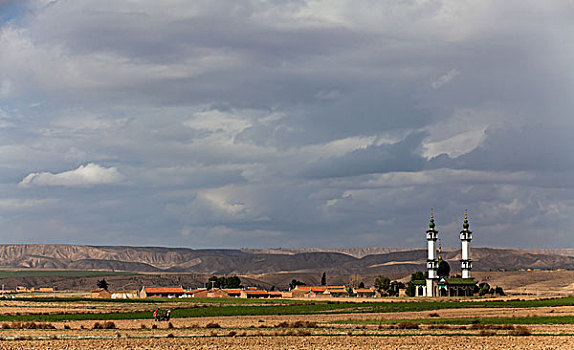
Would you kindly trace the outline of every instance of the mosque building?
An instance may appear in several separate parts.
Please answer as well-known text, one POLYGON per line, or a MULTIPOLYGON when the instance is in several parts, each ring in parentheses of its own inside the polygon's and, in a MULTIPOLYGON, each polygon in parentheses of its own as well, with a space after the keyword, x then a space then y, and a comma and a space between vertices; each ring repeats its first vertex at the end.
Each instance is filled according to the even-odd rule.
POLYGON ((435 229, 434 217, 431 212, 429 227, 426 232, 428 252, 427 261, 427 275, 426 280, 411 281, 415 288, 415 296, 439 297, 448 296, 472 296, 477 282, 471 277, 472 261, 470 258, 470 242, 472 239, 472 231, 470 231, 467 213, 465 210, 465 215, 460 236, 462 253, 460 262, 462 274, 458 277, 450 277, 450 266, 447 261, 443 260, 439 243, 439 250, 437 255, 436 243, 439 231, 435 229))

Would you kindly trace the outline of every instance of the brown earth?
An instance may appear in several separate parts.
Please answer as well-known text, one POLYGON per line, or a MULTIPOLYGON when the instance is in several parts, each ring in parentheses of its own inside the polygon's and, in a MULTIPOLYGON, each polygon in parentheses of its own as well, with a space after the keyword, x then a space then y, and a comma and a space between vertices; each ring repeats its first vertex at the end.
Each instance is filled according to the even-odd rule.
POLYGON ((196 338, 114 339, 60 340, 32 341, 16 341, 8 343, 0 343, 0 349, 68 349, 73 350, 102 349, 193 349, 298 349, 442 349, 574 349, 574 337, 560 337, 542 336, 538 337, 482 336, 441 337, 431 336, 378 337, 368 336, 349 336, 345 335, 333 337, 314 336, 300 337, 295 336, 251 337, 218 337, 196 338))
MULTIPOLYGON (((56 329, 19 329, 18 323, 0 321, 0 349, 51 349, 56 348, 79 349, 188 349, 218 348, 237 349, 247 348, 260 349, 274 348, 287 349, 338 349, 343 348, 376 349, 574 349, 574 324, 546 325, 526 325, 527 330, 534 336, 513 336, 514 326, 486 330, 468 325, 449 325, 439 328, 422 324, 413 329, 400 329, 384 323, 376 324, 354 324, 351 320, 402 320, 406 319, 532 316, 574 316, 574 305, 556 307, 481 309, 452 309, 432 311, 359 314, 285 315, 175 318, 168 322, 157 322, 151 319, 123 320, 113 321, 114 329, 93 329, 95 324, 107 322, 98 320, 54 322, 50 323, 56 329)), ((64 306, 60 303, 46 303, 39 306, 37 302, 4 300, 0 304, 0 313, 5 314, 17 309, 20 314, 44 312, 88 312, 101 313, 153 309, 157 305, 133 303, 120 305, 108 302, 70 302, 64 306)), ((181 302, 174 301, 160 305, 164 308, 176 309, 181 302)))

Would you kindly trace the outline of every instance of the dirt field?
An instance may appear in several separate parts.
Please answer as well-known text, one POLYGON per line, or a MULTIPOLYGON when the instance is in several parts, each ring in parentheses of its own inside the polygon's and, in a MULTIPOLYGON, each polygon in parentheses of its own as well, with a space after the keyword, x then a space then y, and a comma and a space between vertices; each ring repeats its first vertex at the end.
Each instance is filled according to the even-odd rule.
MULTIPOLYGON (((45 323, 37 322, 31 327, 25 322, 0 321, 0 349, 214 349, 266 349, 270 348, 287 349, 530 349, 574 349, 574 324, 536 324, 522 325, 454 324, 439 325, 424 324, 422 320, 504 317, 574 316, 574 305, 563 306, 520 308, 445 309, 430 311, 379 313, 326 313, 310 315, 278 315, 174 318, 169 322, 158 322, 151 319, 62 321, 45 323), (419 323, 400 325, 388 324, 392 320, 420 320, 419 323), (94 329, 96 324, 105 325, 108 321, 111 329, 94 329), (47 326, 54 329, 38 329, 47 326)), ((98 302, 85 301, 67 302, 1 301, 0 308, 2 315, 15 315, 53 313, 106 313, 130 310, 151 310, 155 304, 98 302)), ((178 306, 177 300, 160 305, 165 309, 169 305, 174 308, 178 306)))
POLYGON ((289 336, 279 337, 226 337, 190 338, 136 339, 74 340, 16 341, 8 343, 0 343, 0 349, 76 349, 80 350, 91 349, 219 349, 365 349, 529 349, 574 349, 574 339, 570 337, 510 337, 506 336, 472 337, 444 337, 428 336, 398 337, 342 336, 333 337, 315 336, 305 337, 289 336))

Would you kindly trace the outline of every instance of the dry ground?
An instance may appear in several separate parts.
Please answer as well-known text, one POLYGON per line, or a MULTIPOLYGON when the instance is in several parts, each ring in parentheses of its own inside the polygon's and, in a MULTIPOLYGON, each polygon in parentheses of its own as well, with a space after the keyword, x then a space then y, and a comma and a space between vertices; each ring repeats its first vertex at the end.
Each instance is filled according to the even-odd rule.
POLYGON ((471 337, 437 337, 433 336, 397 337, 365 337, 346 336, 328 337, 312 336, 308 337, 286 336, 278 337, 220 337, 196 338, 130 339, 80 340, 16 341, 8 343, 0 343, 0 349, 68 349, 72 350, 103 349, 235 349, 340 349, 476 349, 574 349, 574 339, 565 337, 560 338, 552 337, 511 337, 507 336, 471 337))
MULTIPOLYGON (((150 319, 113 321, 115 329, 93 329, 94 323, 106 321, 80 321, 50 322, 57 329, 2 329, 4 324, 12 326, 11 322, 0 322, 0 349, 201 349, 205 348, 242 349, 265 349, 269 348, 288 349, 341 349, 345 348, 372 349, 574 349, 574 325, 526 325, 530 336, 514 336, 511 329, 483 329, 466 325, 450 325, 440 328, 422 324, 413 329, 399 329, 387 324, 354 324, 346 320, 371 320, 440 319, 480 317, 543 316, 574 316, 574 306, 556 307, 469 309, 447 309, 432 311, 357 314, 285 315, 222 317, 175 318, 169 322, 156 322, 150 319), (209 324, 217 325, 210 329, 209 324)), ((60 303, 41 304, 25 301, 3 301, 0 305, 0 313, 83 312, 106 312, 136 310, 153 308, 153 304, 90 302, 74 302, 64 306, 60 303)))

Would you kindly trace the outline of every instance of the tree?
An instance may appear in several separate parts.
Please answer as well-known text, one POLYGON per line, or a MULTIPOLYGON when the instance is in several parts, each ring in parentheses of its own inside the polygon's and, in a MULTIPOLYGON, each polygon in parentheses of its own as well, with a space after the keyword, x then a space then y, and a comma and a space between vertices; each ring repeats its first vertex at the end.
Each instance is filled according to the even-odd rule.
POLYGON ((364 282, 361 281, 358 287, 359 288, 365 288, 364 282))
POLYGON ((293 289, 297 286, 302 286, 307 285, 303 282, 299 281, 295 279, 293 279, 289 285, 290 290, 291 289, 293 289))
POLYGON ((323 286, 327 285, 326 277, 326 273, 324 271, 321 278, 321 285, 323 286))
POLYGON ((502 287, 496 286, 495 289, 495 294, 502 296, 505 296, 506 295, 505 292, 504 292, 502 287))
POLYGON ((108 290, 109 284, 105 279, 103 279, 97 282, 97 287, 101 289, 108 290))
POLYGON ((391 282, 389 278, 381 275, 376 278, 374 284, 375 288, 380 291, 386 291, 388 290, 390 286, 390 282, 391 282))
POLYGON ((426 273, 421 271, 417 271, 411 275, 411 281, 420 280, 425 280, 427 277, 426 273))
POLYGON ((414 284, 412 282, 408 282, 406 285, 406 288, 405 293, 407 296, 414 297, 416 292, 414 284))
POLYGON ((491 293, 491 289, 489 284, 485 282, 478 284, 478 292, 479 296, 483 296, 491 293))
POLYGON ((214 275, 208 279, 207 286, 209 288, 240 288, 241 286, 241 282, 240 278, 236 276, 226 277, 218 277, 214 275))

